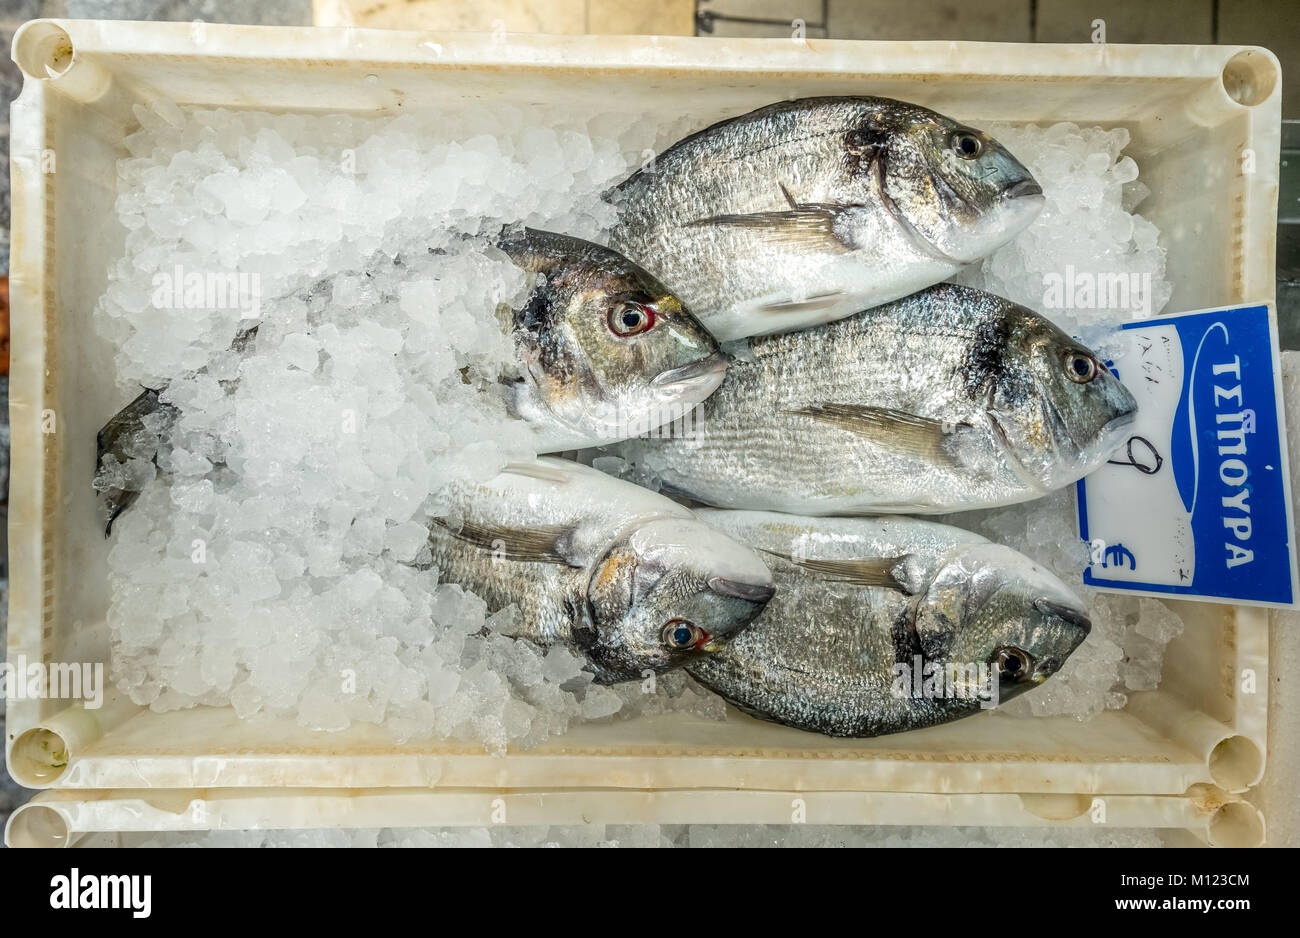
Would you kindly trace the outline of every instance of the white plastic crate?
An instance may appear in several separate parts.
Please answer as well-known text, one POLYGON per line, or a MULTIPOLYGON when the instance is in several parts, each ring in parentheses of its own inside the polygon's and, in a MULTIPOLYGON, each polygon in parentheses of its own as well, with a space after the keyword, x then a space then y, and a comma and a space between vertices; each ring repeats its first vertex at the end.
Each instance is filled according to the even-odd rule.
POLYGON ((47 791, 13 813, 4 833, 9 847, 61 847, 106 844, 95 835, 134 832, 472 826, 626 824, 762 824, 988 826, 1058 830, 1141 827, 1161 831, 1172 845, 1255 847, 1265 840, 1264 819, 1252 805, 1209 784, 1181 796, 1137 795, 947 794, 896 792, 694 791, 533 791, 370 789, 270 789, 47 791))
MULTIPOLYGON (((124 235, 113 215, 115 164, 135 123, 131 105, 163 96, 187 105, 390 114, 452 100, 562 102, 573 109, 617 99, 630 110, 647 101, 738 113, 785 97, 849 93, 908 99, 974 123, 1071 121, 1129 128, 1133 154, 1152 193, 1141 209, 1162 231, 1176 310, 1273 298, 1281 82, 1275 57, 1263 49, 1220 46, 1016 45, 938 42, 902 43, 571 36, 510 36, 47 20, 28 23, 14 37, 14 57, 28 78, 12 113, 12 424, 10 660, 106 661, 107 543, 99 536, 93 489, 94 433, 122 403, 113 392, 112 353, 89 320, 124 235), (53 413, 57 431, 42 432, 42 416, 53 413), (1254 172, 1241 172, 1246 150, 1253 152, 1254 172), (42 171, 49 153, 57 154, 57 172, 42 171)), ((1000 806, 1023 793, 1054 794, 1085 807, 1091 795, 1150 796, 1152 818, 1200 784, 1239 794, 1258 781, 1264 769, 1268 650, 1267 617, 1260 610, 1177 602, 1188 627, 1168 648, 1161 687, 1082 724, 1070 718, 1015 719, 996 713, 880 740, 836 740, 762 723, 732 712, 725 723, 678 715, 583 725, 532 750, 494 757, 471 745, 428 742, 396 746, 375 726, 312 734, 289 721, 243 722, 228 708, 155 713, 111 696, 97 712, 47 700, 10 702, 6 748, 12 775, 27 786, 72 789, 330 788, 548 791, 544 804, 587 796, 573 789, 660 790, 666 800, 697 788, 765 792, 964 794, 1000 806), (1255 693, 1242 693, 1245 672, 1253 672, 1255 693)), ((592 794, 603 805, 629 803, 592 794)))

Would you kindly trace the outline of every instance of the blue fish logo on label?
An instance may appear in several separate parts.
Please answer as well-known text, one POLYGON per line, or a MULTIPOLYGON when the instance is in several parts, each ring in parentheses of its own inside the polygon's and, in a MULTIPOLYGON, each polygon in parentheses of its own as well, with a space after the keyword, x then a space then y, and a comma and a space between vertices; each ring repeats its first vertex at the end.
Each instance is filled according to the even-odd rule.
POLYGON ((1111 365, 1139 401, 1138 417, 1127 440, 1106 465, 1078 483, 1079 532, 1090 548, 1090 562, 1082 575, 1086 584, 1104 589, 1246 604, 1295 606, 1297 597, 1297 577, 1281 394, 1276 322, 1267 305, 1253 305, 1168 316, 1122 324, 1112 339, 1119 348, 1111 365))

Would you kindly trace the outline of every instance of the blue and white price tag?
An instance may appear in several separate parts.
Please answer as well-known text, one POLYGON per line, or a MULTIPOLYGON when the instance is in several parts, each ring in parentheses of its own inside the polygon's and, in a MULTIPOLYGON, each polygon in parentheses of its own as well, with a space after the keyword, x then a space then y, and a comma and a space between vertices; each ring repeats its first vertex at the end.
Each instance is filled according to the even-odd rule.
POLYGON ((1123 324, 1116 337, 1124 346, 1113 362, 1114 370, 1138 400, 1139 411, 1126 443, 1098 470, 1077 483, 1079 532, 1092 549, 1084 583, 1107 590, 1252 605, 1296 606, 1298 591, 1276 322, 1267 305, 1254 305, 1157 317, 1123 324))

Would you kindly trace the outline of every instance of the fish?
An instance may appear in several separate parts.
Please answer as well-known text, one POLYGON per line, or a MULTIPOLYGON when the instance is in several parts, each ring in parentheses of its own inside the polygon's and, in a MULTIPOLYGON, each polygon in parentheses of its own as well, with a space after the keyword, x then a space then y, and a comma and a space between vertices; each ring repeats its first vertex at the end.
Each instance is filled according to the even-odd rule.
POLYGON ((805 98, 776 103, 712 125, 676 143, 605 195, 620 213, 608 236, 608 244, 671 286, 719 341, 793 330, 851 315, 952 277, 963 266, 987 256, 1030 224, 1045 203, 1041 187, 1019 161, 987 134, 920 106, 880 97, 842 96, 805 98))
MULTIPOLYGON (((142 486, 158 472, 157 454, 160 443, 180 416, 180 409, 161 399, 169 383, 163 383, 155 388, 144 388, 133 400, 111 417, 97 433, 96 477, 93 484, 100 496, 100 509, 104 522, 104 537, 109 539, 115 520, 138 499, 142 486), (143 478, 137 467, 150 464, 153 471, 143 478)), ((243 354, 256 337, 260 324, 254 324, 240 329, 230 347, 231 352, 243 354)), ((228 394, 233 388, 234 380, 223 380, 218 383, 228 394)), ((206 373, 207 368, 200 368, 197 373, 206 373)))
MULTIPOLYGON (((518 266, 540 279, 523 304, 494 311, 513 342, 519 377, 504 380, 507 412, 531 425, 537 452, 548 453, 607 444, 680 420, 721 385, 728 362, 715 340, 669 290, 636 265, 607 248, 577 238, 515 226, 504 230, 494 244, 518 266)), ((143 391, 105 424, 98 434, 97 482, 107 538, 114 522, 139 496, 138 481, 124 481, 118 465, 132 458, 155 462, 159 441, 180 414, 165 398, 166 383, 143 391), (133 448, 131 456, 122 448, 129 442, 133 448)), ((238 333, 231 350, 242 354, 258 333, 256 324, 238 333)), ((222 383, 229 392, 235 379, 222 383)))
POLYGON ((989 293, 945 283, 889 304, 801 332, 750 339, 731 366, 722 387, 702 405, 686 432, 625 442, 615 451, 662 481, 664 490, 713 507, 782 511, 805 515, 936 514, 1029 501, 1072 483, 1106 461, 1135 419, 1137 401, 1095 353, 1037 313, 989 293))
POLYGON ((572 237, 525 228, 502 236, 497 245, 521 268, 542 278, 525 303, 511 313, 510 327, 522 376, 511 385, 510 413, 532 424, 540 454, 580 449, 635 436, 682 418, 721 385, 728 361, 715 340, 674 293, 637 265, 610 249, 572 237))
POLYGON ((512 604, 520 608, 522 625, 514 635, 544 646, 563 644, 582 654, 597 684, 642 680, 717 652, 761 611, 774 593, 773 577, 757 551, 704 525, 689 510, 660 495, 575 462, 545 457, 530 463, 511 464, 488 481, 457 484, 448 493, 448 512, 429 524, 428 559, 417 558, 417 567, 437 569, 440 582, 457 584, 481 597, 493 613, 512 604))
POLYGON ((156 467, 158 436, 176 417, 175 408, 159 400, 160 389, 145 388, 138 396, 111 418, 97 433, 97 470, 94 485, 100 495, 105 538, 109 538, 115 520, 132 505, 141 494, 139 473, 129 473, 128 468, 141 458, 156 467), (146 417, 161 412, 156 434, 146 430, 146 417))
POLYGON ((714 654, 689 661, 684 668, 691 677, 744 712, 763 720, 834 737, 873 737, 942 724, 987 710, 1033 689, 1057 673, 1091 631, 1085 604, 1059 578, 1016 551, 955 527, 913 518, 811 518, 767 512, 702 510, 697 515, 710 526, 760 550, 773 573, 776 595, 750 625, 714 654))

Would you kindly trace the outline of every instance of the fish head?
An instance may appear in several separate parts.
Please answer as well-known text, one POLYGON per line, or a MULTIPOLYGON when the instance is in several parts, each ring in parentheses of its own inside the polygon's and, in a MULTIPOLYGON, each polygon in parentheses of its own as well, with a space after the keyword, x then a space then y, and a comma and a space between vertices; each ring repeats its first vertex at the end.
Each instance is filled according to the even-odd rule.
POLYGON ((873 166, 874 183, 880 202, 924 253, 959 265, 985 257, 1029 225, 1045 204, 1042 189, 1025 166, 988 134, 921 107, 896 103, 890 108, 868 108, 863 112, 864 126, 847 134, 851 165, 873 166))
POLYGON ((956 548, 948 554, 919 603, 914 620, 922 656, 928 661, 980 666, 968 673, 996 676, 999 697, 1003 701, 1031 689, 1055 674, 1089 634, 1091 626, 1084 603, 1053 574, 1007 546, 978 542, 956 548))
POLYGON ((753 549, 692 518, 667 518, 646 522, 620 537, 595 566, 586 591, 591 620, 574 631, 600 682, 642 679, 647 671, 658 673, 678 667, 695 657, 715 651, 760 613, 775 591, 772 575, 753 549))
POLYGON ((1132 394, 1092 351, 1043 318, 1022 309, 1009 321, 1005 353, 992 380, 991 401, 988 411, 992 426, 1017 470, 1048 491, 1068 485, 1102 464, 1121 444, 1136 418, 1137 404, 1132 394))
POLYGON ((577 430, 593 430, 593 438, 614 440, 637 435, 678 418, 708 397, 722 382, 728 362, 715 340, 675 295, 644 270, 613 250, 562 236, 549 236, 560 246, 533 267, 543 277, 524 306, 513 315, 515 340, 536 400, 564 425, 577 430))

